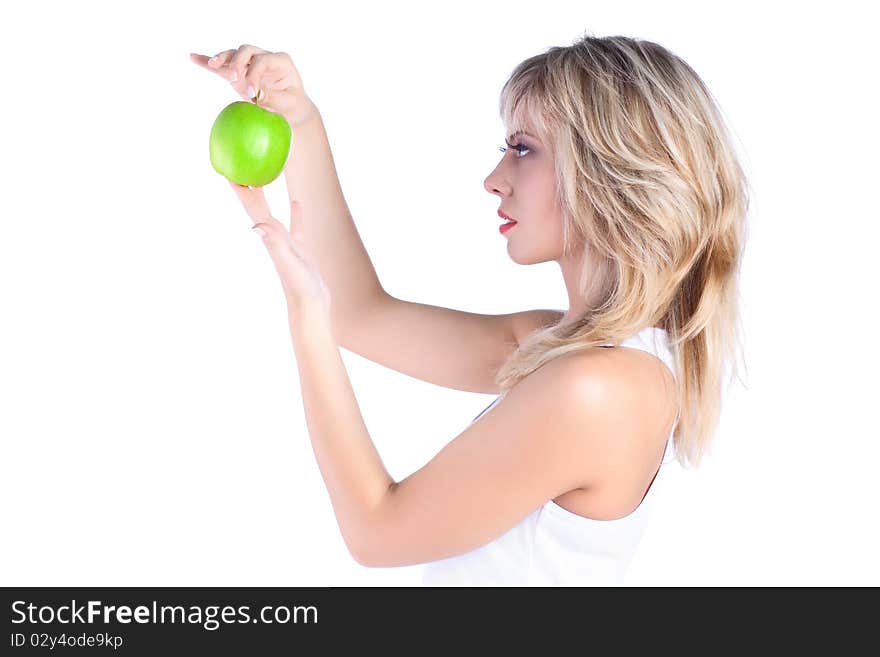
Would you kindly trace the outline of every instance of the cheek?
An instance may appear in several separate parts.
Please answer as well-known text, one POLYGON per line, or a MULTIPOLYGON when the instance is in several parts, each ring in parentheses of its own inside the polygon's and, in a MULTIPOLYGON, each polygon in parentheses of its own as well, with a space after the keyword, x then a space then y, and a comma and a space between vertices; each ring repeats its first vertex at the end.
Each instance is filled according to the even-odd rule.
POLYGON ((563 214, 554 194, 555 180, 551 172, 541 172, 541 174, 529 178, 525 186, 518 188, 521 198, 530 200, 523 209, 527 219, 526 223, 515 228, 511 233, 512 246, 523 256, 527 256, 530 260, 539 261, 555 260, 562 257, 564 247, 563 214), (518 228, 520 234, 514 235, 518 228))
POLYGON ((559 259, 563 254, 563 238, 561 224, 547 219, 534 219, 525 224, 520 224, 509 233, 508 244, 508 249, 512 258, 520 264, 531 264, 550 261, 559 259))
POLYGON ((534 227, 533 238, 536 244, 541 245, 542 250, 550 252, 554 254, 561 254, 563 246, 564 237, 563 228, 563 220, 561 214, 554 208, 552 207, 543 214, 534 227))
POLYGON ((534 188, 530 191, 535 202, 533 205, 534 211, 530 216, 534 218, 534 222, 542 234, 541 242, 557 242, 562 243, 563 235, 563 216, 562 209, 557 201, 553 192, 555 184, 555 179, 552 175, 546 174, 539 177, 534 188))

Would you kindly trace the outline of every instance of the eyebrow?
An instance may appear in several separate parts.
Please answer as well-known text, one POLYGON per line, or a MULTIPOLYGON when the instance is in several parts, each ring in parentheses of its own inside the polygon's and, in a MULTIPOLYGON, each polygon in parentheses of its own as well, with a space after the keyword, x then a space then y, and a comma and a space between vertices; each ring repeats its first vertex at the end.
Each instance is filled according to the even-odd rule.
POLYGON ((521 134, 523 134, 532 138, 536 140, 537 142, 537 137, 536 137, 530 133, 522 130, 520 130, 513 133, 507 137, 508 140, 512 139, 517 136, 521 134))

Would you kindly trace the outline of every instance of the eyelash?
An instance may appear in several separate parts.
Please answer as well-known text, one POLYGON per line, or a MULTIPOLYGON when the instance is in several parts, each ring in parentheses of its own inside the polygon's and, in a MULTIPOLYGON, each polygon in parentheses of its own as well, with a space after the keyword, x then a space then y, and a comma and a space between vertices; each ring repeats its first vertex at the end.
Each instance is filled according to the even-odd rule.
MULTIPOLYGON (((512 148, 520 154, 529 152, 529 148, 520 143, 514 144, 510 144, 505 141, 507 147, 512 148)), ((499 147, 499 150, 504 153, 508 150, 506 147, 499 147)), ((518 155, 516 159, 521 159, 522 155, 518 155)))

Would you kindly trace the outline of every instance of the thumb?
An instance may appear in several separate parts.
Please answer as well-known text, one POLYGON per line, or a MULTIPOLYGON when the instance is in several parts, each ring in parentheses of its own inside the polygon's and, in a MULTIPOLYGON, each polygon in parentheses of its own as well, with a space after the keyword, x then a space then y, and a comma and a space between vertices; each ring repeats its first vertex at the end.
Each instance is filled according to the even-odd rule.
POLYGON ((290 95, 283 86, 283 79, 273 83, 271 80, 263 80, 257 88, 249 87, 246 90, 247 99, 266 109, 286 116, 292 108, 292 104, 290 95))

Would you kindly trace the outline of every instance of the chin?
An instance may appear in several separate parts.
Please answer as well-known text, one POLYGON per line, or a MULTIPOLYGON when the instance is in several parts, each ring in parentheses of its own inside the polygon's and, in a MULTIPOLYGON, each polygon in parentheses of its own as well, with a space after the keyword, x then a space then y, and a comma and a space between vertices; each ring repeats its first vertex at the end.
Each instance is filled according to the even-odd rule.
POLYGON ((508 250, 511 260, 520 265, 529 265, 538 264, 550 261, 554 259, 550 257, 544 257, 537 253, 533 252, 520 253, 515 249, 509 249, 508 250))

